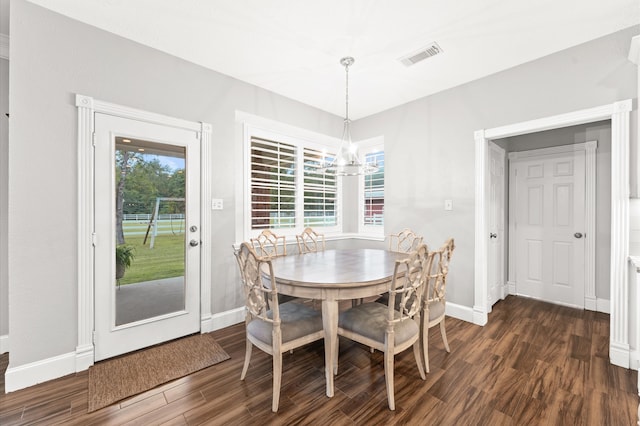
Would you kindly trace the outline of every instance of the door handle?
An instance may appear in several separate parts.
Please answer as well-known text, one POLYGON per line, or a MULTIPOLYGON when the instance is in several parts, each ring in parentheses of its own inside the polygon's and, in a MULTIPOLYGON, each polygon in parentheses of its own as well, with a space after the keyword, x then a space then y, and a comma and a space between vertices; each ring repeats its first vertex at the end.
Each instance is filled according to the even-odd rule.
POLYGON ((578 239, 583 237, 583 234, 579 232, 576 232, 574 235, 575 238, 579 238, 578 239))
POLYGON ((195 247, 199 245, 199 241, 195 240, 191 240, 189 243, 191 247, 195 247))
POLYGON ((495 233, 490 233, 490 238, 497 238, 497 234, 495 233))

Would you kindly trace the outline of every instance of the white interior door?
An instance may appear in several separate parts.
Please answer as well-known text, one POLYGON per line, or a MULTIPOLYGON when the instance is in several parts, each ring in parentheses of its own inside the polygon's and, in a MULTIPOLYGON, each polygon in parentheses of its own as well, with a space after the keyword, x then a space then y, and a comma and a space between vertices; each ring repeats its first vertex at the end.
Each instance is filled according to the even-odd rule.
POLYGON ((575 151, 570 153, 563 153, 518 159, 511 161, 511 180, 515 187, 515 227, 516 261, 515 282, 517 294, 528 296, 547 301, 571 306, 584 307, 585 251, 585 151, 575 151))
POLYGON ((489 184, 489 193, 490 199, 489 210, 489 223, 488 268, 488 306, 490 307, 500 299, 504 297, 505 271, 505 193, 505 151, 494 143, 490 143, 489 152, 490 175, 489 184))
POLYGON ((96 361, 139 349, 199 331, 200 322, 200 146, 198 134, 194 131, 95 113, 95 194, 94 203, 95 325, 94 340, 96 361), (117 278, 116 247, 132 247, 134 256, 130 267, 126 269, 122 278, 117 278))

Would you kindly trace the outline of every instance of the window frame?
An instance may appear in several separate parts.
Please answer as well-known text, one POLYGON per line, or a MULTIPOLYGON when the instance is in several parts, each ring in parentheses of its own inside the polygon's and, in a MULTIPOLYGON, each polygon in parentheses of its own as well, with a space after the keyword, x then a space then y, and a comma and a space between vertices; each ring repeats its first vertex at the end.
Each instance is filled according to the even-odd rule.
MULTIPOLYGON (((242 218, 239 229, 236 225, 236 235, 242 237, 237 241, 246 241, 259 235, 262 229, 251 229, 251 143, 253 137, 294 145, 296 150, 295 217, 295 226, 290 228, 272 228, 276 234, 292 238, 304 231, 304 172, 298 168, 303 162, 305 147, 322 152, 331 151, 336 153, 340 145, 340 140, 329 136, 244 113, 236 112, 236 120, 242 123, 243 130, 242 153, 243 163, 241 180, 242 184, 241 192, 242 218)), ((341 182, 338 178, 336 185, 336 226, 317 227, 318 232, 323 233, 327 236, 342 234, 344 225, 343 190, 341 182)))
MULTIPOLYGON (((358 189, 358 216, 357 220, 358 226, 358 235, 361 237, 368 237, 375 238, 384 237, 384 217, 387 213, 383 213, 383 221, 382 225, 365 225, 365 199, 365 176, 359 176, 358 189)), ((385 165, 386 163, 386 154, 384 148, 384 136, 379 136, 358 142, 359 154, 363 161, 367 154, 382 152, 385 154, 385 165)), ((384 188, 386 188, 386 171, 385 174, 385 183, 384 188)), ((384 198, 386 205, 386 194, 384 198)))

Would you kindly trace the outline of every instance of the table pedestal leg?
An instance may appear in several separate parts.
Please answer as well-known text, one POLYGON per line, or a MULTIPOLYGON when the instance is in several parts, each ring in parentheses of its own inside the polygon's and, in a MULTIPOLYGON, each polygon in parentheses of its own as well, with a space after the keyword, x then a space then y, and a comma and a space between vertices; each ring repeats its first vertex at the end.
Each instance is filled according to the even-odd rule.
POLYGON ((337 338, 338 314, 339 310, 338 305, 338 301, 334 300, 322 300, 322 311, 324 334, 325 360, 326 390, 327 397, 333 397, 334 393, 334 381, 335 349, 337 346, 337 338))

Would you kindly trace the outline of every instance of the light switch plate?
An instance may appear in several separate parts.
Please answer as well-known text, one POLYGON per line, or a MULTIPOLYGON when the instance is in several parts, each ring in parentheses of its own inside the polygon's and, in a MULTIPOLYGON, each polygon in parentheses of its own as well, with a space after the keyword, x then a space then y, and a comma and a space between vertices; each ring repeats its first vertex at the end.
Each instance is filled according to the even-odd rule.
POLYGON ((223 210, 223 200, 221 199, 212 199, 212 210, 223 210))
POLYGON ((448 199, 449 200, 445 200, 444 205, 444 209, 449 211, 453 209, 452 200, 448 199))

